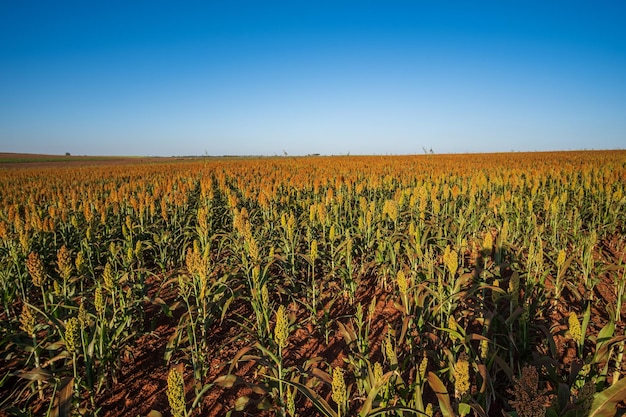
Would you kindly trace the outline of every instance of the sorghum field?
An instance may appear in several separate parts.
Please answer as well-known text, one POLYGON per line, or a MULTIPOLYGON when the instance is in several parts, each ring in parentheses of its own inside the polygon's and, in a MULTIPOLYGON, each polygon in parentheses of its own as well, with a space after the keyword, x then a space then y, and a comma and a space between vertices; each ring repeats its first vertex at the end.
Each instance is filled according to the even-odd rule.
POLYGON ((215 158, 136 161, 5 165, 0 171, 0 412, 6 415, 175 416, 421 416, 425 415, 612 416, 625 410, 626 378, 624 367, 626 267, 626 151, 352 157, 215 158))

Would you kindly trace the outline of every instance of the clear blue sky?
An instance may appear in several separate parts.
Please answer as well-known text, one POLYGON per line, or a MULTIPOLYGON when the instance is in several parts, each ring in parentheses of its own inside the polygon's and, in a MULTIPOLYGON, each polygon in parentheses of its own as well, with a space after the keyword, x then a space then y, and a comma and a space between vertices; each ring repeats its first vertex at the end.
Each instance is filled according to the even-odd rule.
POLYGON ((422 153, 422 146, 437 153, 525 150, 612 149, 626 146, 626 2, 476 1, 333 1, 243 2, 234 0, 200 2, 118 1, 19 1, 0 2, 0 151, 63 154, 119 155, 282 154, 375 154, 422 153))

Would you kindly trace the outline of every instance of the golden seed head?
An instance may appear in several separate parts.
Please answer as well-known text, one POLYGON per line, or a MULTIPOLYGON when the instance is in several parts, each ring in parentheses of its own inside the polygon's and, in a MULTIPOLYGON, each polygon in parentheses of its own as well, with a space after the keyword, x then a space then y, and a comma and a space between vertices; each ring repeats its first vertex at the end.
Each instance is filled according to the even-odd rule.
POLYGON ((408 291, 409 283, 409 282, 404 273, 401 269, 397 273, 396 279, 399 290, 402 295, 406 295, 408 291))
POLYGON ((428 363, 428 358, 425 353, 419 367, 419 371, 420 379, 423 381, 425 379, 428 363))
POLYGON ((19 239, 20 245, 24 254, 26 253, 30 250, 31 244, 30 246, 30 241, 28 233, 21 231, 19 235, 19 239))
POLYGON ((84 301, 80 304, 78 312, 78 317, 81 330, 88 326, 88 319, 87 312, 86 310, 84 301))
POLYGON ((517 306, 519 303, 519 294, 520 280, 518 272, 514 272, 511 277, 509 281, 508 292, 512 296, 511 301, 514 306, 517 306))
POLYGON ((176 367, 172 367, 168 374, 167 385, 167 396, 171 411, 173 417, 183 417, 185 413, 185 389, 183 376, 181 371, 176 367))
POLYGON ((564 249, 561 249, 558 254, 556 264, 559 269, 564 265, 566 259, 566 255, 564 249))
POLYGON ((569 315, 568 319, 569 331, 571 336, 573 340, 579 343, 582 336, 582 332, 580 323, 575 312, 571 312, 569 315))
POLYGON ((103 314, 105 310, 105 303, 103 295, 100 286, 96 286, 94 293, 94 304, 96 311, 99 315, 103 314))
POLYGON ((383 210, 382 214, 388 216, 390 220, 395 222, 396 221, 398 216, 398 212, 397 203, 393 200, 386 200, 383 206, 383 210))
POLYGON ((485 361, 487 357, 489 348, 489 341, 485 339, 480 340, 479 348, 480 360, 485 361))
POLYGON ((373 370, 373 374, 374 382, 377 383, 381 381, 382 381, 383 375, 383 369, 381 363, 377 362, 375 362, 373 370))
POLYGON ((487 253, 491 253, 491 252, 493 248, 493 237, 490 232, 487 232, 484 237, 484 239, 482 245, 482 250, 487 253))
POLYGON ((311 241, 310 250, 310 256, 313 263, 316 259, 318 254, 318 244, 316 239, 314 239, 311 241))
POLYGON ((75 353, 79 347, 80 341, 80 325, 78 317, 72 317, 67 321, 66 325, 65 334, 65 338, 66 348, 69 353, 75 353))
POLYGON ((28 256, 26 263, 27 270, 32 279, 34 286, 41 287, 44 281, 45 277, 45 271, 43 263, 40 256, 36 252, 31 252, 28 256))
POLYGON ((127 264, 128 264, 132 263, 135 254, 134 249, 132 246, 128 246, 127 248, 126 255, 125 259, 127 264))
POLYGON ((295 389, 287 389, 287 401, 286 399, 287 412, 290 417, 295 417, 296 413, 295 406, 295 389))
POLYGON ((257 263, 259 259, 259 249, 256 241, 252 235, 251 234, 247 240, 248 248, 248 253, 251 260, 255 263, 257 263))
POLYGON ((445 249, 443 257, 444 263, 446 267, 452 276, 454 276, 458 268, 458 254, 455 250, 451 250, 449 244, 445 249))
POLYGON ((333 369, 332 382, 332 398, 339 407, 343 409, 347 398, 347 391, 343 371, 341 368, 337 367, 333 369))
POLYGON ((61 288, 58 282, 57 281, 53 281, 53 291, 54 295, 59 296, 61 296, 62 293, 61 288))
POLYGON ((85 265, 86 263, 83 251, 79 251, 75 260, 75 264, 76 270, 79 275, 82 274, 85 270, 85 265))
POLYGON ((284 306, 280 305, 276 313, 276 321, 274 335, 274 339, 277 344, 281 349, 286 347, 289 334, 289 319, 286 311, 284 306))
POLYGON ((113 291, 115 287, 115 279, 111 264, 107 262, 104 269, 103 274, 104 288, 109 292, 113 292, 113 291))
POLYGON ((428 417, 432 417, 433 415, 433 407, 432 403, 428 403, 425 409, 425 413, 428 417))
POLYGON ((456 331, 457 329, 457 323, 453 315, 450 315, 448 318, 448 328, 451 330, 456 331))
POLYGON ((30 309, 27 304, 23 304, 22 311, 20 317, 20 328, 29 335, 32 336, 35 334, 35 319, 30 309))
POLYGON ((269 294, 266 283, 264 284, 261 290, 261 302, 264 309, 269 309, 269 294))
POLYGON ((385 352, 387 359, 391 361, 395 354, 393 346, 391 339, 392 338, 388 335, 385 342, 385 352))
POLYGON ((469 364, 467 355, 464 351, 459 357, 456 363, 454 368, 455 390, 457 398, 461 398, 464 394, 468 392, 470 387, 469 378, 469 364))
POLYGON ((57 265, 58 271, 61 277, 65 280, 69 279, 72 273, 73 265, 70 252, 64 244, 57 253, 57 265))
POLYGON ((142 241, 138 240, 135 245, 135 249, 134 250, 136 259, 140 260, 143 252, 142 241))

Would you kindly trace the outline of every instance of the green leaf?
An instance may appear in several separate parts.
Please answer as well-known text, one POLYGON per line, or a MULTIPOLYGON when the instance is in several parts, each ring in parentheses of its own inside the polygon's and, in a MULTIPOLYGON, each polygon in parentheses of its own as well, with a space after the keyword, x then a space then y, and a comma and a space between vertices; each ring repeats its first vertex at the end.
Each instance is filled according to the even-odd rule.
POLYGON ((157 297, 152 301, 154 305, 156 305, 160 306, 162 311, 166 316, 171 318, 172 316, 172 312, 170 308, 167 304, 162 298, 158 297, 157 297))
POLYGON ((269 375, 266 377, 277 381, 281 381, 286 384, 290 385, 294 387, 310 400, 316 408, 320 411, 323 416, 328 417, 338 417, 337 414, 328 403, 315 392, 310 388, 304 385, 297 382, 289 381, 282 379, 275 378, 269 375))
POLYGON ((600 331, 598 334, 596 343, 599 344, 609 339, 614 336, 613 335, 615 330, 615 322, 611 319, 600 331))
POLYGON ((222 311, 220 321, 220 325, 224 320, 225 316, 231 303, 236 299, 234 298, 236 297, 232 296, 228 298, 222 307, 222 311))
POLYGON ((401 412, 401 415, 405 415, 405 413, 410 413, 408 414, 419 417, 428 416, 422 412, 408 407, 398 406, 391 406, 393 407, 378 408, 374 410, 369 414, 367 414, 367 417, 384 416, 397 415, 397 412, 401 412), (389 413, 393 411, 395 413, 389 413))
POLYGON ((361 408, 359 416, 365 416, 369 415, 370 411, 372 410, 372 406, 373 402, 378 394, 379 390, 386 385, 390 377, 394 372, 390 371, 383 375, 382 379, 375 384, 369 392, 366 400, 361 408))
POLYGON ((429 371, 427 379, 430 386, 435 393, 438 399, 440 407, 443 417, 454 417, 455 414, 451 405, 450 401, 450 397, 445 386, 439 377, 431 371, 429 371))
POLYGON ((623 378, 610 387, 603 391, 595 394, 588 417, 611 417, 615 416, 617 409, 617 404, 622 401, 626 400, 626 378, 623 378))
POLYGON ((579 342, 579 346, 583 346, 585 341, 586 333, 588 325, 590 320, 591 314, 591 303, 587 301, 587 307, 585 312, 583 316, 583 320, 581 328, 582 332, 581 333, 581 338, 579 342))
POLYGON ((471 408, 469 404, 465 403, 460 403, 459 406, 459 414, 460 416, 464 416, 468 415, 471 411, 471 408))
POLYGON ((192 404, 191 409, 191 410, 195 409, 198 404, 202 399, 204 395, 213 385, 214 384, 205 384, 202 388, 197 394, 192 404))

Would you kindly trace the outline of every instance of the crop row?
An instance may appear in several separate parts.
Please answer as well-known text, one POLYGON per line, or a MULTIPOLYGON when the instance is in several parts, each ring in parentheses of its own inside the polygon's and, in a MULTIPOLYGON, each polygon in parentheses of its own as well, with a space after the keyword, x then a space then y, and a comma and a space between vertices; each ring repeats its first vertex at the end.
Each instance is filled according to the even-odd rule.
POLYGON ((121 359, 140 336, 151 330, 155 319, 145 313, 146 306, 156 306, 174 328, 163 361, 170 367, 167 395, 173 416, 206 412, 205 396, 212 390, 244 385, 251 394, 240 397, 231 407, 293 416, 312 408, 322 415, 489 415, 501 411, 518 415, 612 415, 626 394, 622 363, 625 336, 622 315, 626 278, 624 248, 626 152, 564 152, 560 153, 227 159, 69 168, 5 170, 0 178, 0 283, 2 333, 0 340, 0 407, 15 414, 33 412, 34 404, 58 415, 99 413, 98 397, 119 381, 121 359), (210 376, 210 349, 215 329, 229 321, 241 329, 235 344, 239 348, 217 379, 210 376), (340 343, 340 362, 317 356, 295 358, 293 341, 298 330, 326 345, 340 343), (384 323, 377 304, 382 301, 393 310, 384 323), (237 371, 244 362, 252 365, 250 376, 237 371), (163 301, 160 292, 172 291, 176 298, 163 301))

